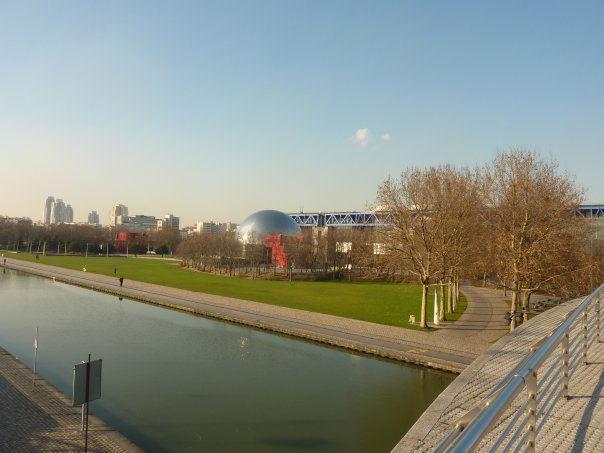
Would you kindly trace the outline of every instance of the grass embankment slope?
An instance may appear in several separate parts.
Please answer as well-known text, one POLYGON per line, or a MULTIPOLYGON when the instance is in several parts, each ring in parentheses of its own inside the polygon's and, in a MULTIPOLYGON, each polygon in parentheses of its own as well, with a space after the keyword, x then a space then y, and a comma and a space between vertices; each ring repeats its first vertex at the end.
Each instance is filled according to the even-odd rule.
MULTIPOLYGON (((223 276, 191 271, 180 267, 179 263, 173 260, 116 257, 40 256, 38 261, 34 255, 21 253, 6 255, 14 258, 77 270, 85 268, 89 272, 113 276, 113 269, 117 268, 117 277, 122 276, 127 280, 134 280, 211 294, 255 301, 286 307, 340 316, 382 324, 417 329, 417 326, 408 324, 409 315, 414 314, 418 322, 420 318, 421 288, 415 284, 400 284, 380 282, 327 282, 254 280, 244 278, 223 276)), ((463 312, 467 304, 463 296, 457 310, 450 319, 455 321, 463 312)), ((429 309, 427 313, 432 314, 433 288, 429 294, 429 309)))

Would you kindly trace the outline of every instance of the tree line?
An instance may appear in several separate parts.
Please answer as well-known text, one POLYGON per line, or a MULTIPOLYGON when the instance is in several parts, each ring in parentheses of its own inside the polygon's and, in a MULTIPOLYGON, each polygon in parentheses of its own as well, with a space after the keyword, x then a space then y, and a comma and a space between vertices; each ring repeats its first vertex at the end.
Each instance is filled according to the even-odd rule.
MULTIPOLYGON (((60 224, 54 225, 39 225, 33 224, 29 221, 12 221, 0 218, 0 248, 15 251, 25 251, 33 253, 62 254, 82 254, 87 252, 91 254, 99 254, 110 253, 115 253, 115 229, 89 225, 60 224)), ((151 249, 159 254, 172 254, 181 241, 180 232, 174 228, 155 231, 145 232, 145 236, 129 241, 129 249, 131 253, 145 253, 151 249)))
POLYGON ((491 163, 475 168, 456 168, 447 164, 425 168, 412 168, 405 170, 396 178, 388 178, 378 189, 377 203, 393 213, 393 225, 382 232, 390 266, 399 266, 413 276, 422 287, 421 327, 427 326, 427 293, 429 284, 440 286, 441 301, 439 317, 444 320, 451 311, 451 299, 457 295, 460 279, 481 277, 485 283, 489 281, 510 292, 511 329, 515 328, 516 314, 520 309, 526 319, 531 295, 538 291, 549 292, 564 297, 578 296, 587 293, 601 283, 603 276, 602 245, 592 240, 589 223, 577 216, 577 210, 583 199, 583 192, 570 175, 561 171, 554 160, 542 158, 534 152, 521 148, 499 153, 491 163))

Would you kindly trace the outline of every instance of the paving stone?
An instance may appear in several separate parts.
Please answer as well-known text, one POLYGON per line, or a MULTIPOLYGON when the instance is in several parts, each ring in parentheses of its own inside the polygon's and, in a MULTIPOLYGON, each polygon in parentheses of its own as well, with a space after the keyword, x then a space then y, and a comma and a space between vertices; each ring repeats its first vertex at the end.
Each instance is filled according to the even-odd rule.
MULTIPOLYGON (((13 452, 26 452, 41 451, 82 452, 84 437, 81 429, 81 413, 80 408, 71 407, 70 401, 55 388, 38 376, 34 386, 33 371, 0 347, 0 451, 13 452)), ((95 416, 89 416, 89 452, 137 452, 141 450, 116 431, 107 426, 95 416)))

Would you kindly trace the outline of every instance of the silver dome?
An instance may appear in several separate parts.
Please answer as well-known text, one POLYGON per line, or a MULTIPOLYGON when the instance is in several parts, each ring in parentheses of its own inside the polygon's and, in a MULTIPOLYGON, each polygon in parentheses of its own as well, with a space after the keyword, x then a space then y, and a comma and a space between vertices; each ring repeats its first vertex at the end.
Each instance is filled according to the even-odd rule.
POLYGON ((301 236, 301 229, 293 219, 287 215, 279 211, 273 210, 262 210, 251 215, 244 220, 238 228, 237 232, 241 241, 245 243, 263 242, 266 237, 275 235, 290 236, 297 237, 301 236))

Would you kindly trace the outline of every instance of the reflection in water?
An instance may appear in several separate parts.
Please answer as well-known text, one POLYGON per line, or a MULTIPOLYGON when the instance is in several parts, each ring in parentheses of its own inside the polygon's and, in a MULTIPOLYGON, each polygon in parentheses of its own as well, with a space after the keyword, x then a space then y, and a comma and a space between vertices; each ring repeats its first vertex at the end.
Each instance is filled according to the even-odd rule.
POLYGON ((279 452, 301 450, 324 451, 389 451, 427 406, 452 381, 452 375, 412 366, 405 366, 256 330, 120 298, 118 304, 113 296, 10 271, 0 275, 0 345, 32 366, 33 360, 32 333, 37 325, 44 338, 38 351, 38 370, 42 376, 70 396, 72 367, 90 354, 103 359, 103 397, 91 406, 91 410, 144 448, 155 451, 279 452))
POLYGON ((269 438, 261 439, 261 442, 267 445, 275 447, 293 449, 299 450, 302 449, 311 449, 315 451, 319 449, 324 449, 331 446, 330 439, 313 437, 297 438, 293 438, 273 437, 269 438))

